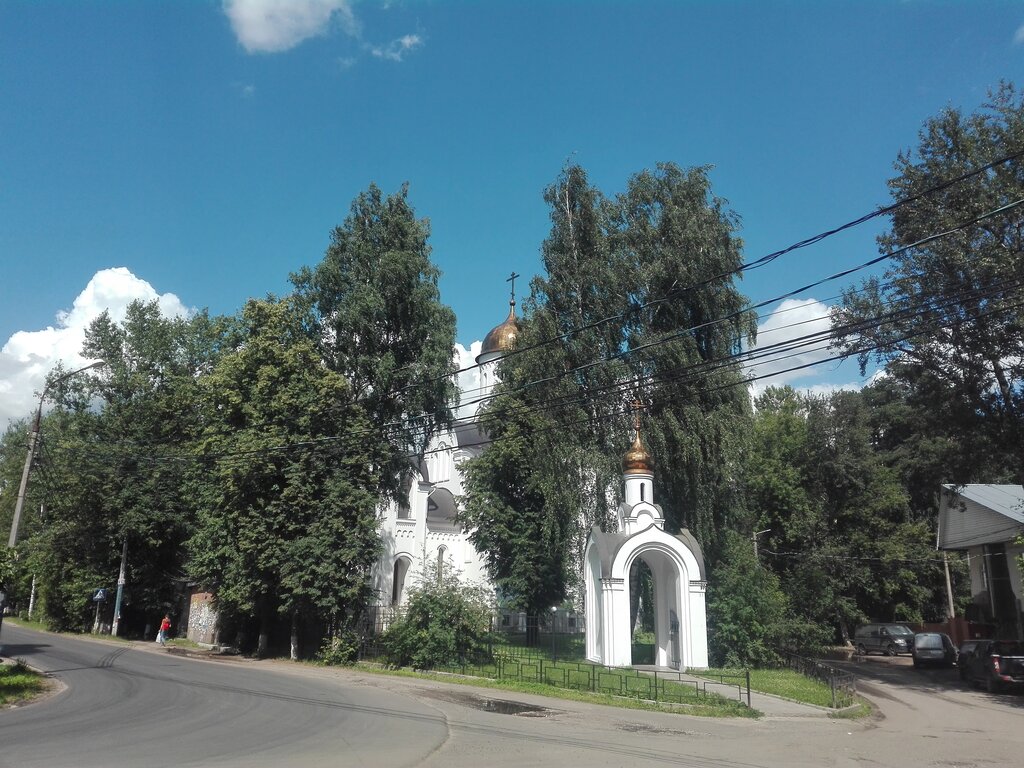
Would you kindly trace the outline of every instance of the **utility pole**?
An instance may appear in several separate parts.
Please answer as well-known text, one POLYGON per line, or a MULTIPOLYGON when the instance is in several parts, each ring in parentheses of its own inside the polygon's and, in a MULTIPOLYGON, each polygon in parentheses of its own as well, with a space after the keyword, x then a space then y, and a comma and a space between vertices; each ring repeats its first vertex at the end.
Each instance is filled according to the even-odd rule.
POLYGON ((943 552, 943 557, 945 576, 945 580, 947 596, 947 602, 948 618, 950 621, 955 618, 955 613, 951 581, 947 555, 945 549, 943 552))
POLYGON ((90 369, 105 365, 105 361, 99 360, 88 365, 70 372, 59 377, 50 384, 44 386, 34 418, 28 446, 28 452, 22 475, 15 507, 8 544, 8 548, 14 548, 17 542, 18 529, 26 495, 29 477, 38 444, 44 400, 50 386, 55 386, 77 374, 90 369))
POLYGON ((111 632, 112 636, 118 636, 121 613, 123 591, 126 581, 127 537, 126 533, 123 543, 121 560, 115 600, 114 614, 111 632))

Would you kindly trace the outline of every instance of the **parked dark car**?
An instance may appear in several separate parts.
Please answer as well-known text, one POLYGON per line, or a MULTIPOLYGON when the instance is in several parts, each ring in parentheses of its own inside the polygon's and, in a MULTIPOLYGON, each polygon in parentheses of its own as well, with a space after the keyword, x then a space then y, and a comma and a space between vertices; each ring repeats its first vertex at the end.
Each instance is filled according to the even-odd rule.
POLYGON ((951 667, 956 664, 957 656, 957 650, 950 637, 943 633, 926 632, 914 634, 912 654, 914 667, 933 666, 951 667))
POLYGON ((865 655, 871 652, 878 652, 887 655, 895 655, 903 653, 911 653, 913 648, 914 633, 908 628, 902 625, 887 623, 876 623, 859 626, 855 632, 854 640, 857 653, 865 655))
POLYGON ((961 680, 967 680, 968 674, 968 668, 970 661, 973 657, 975 651, 980 644, 992 642, 987 639, 968 639, 961 643, 958 650, 957 663, 959 676, 961 680))
POLYGON ((989 692, 996 693, 1008 688, 1024 689, 1024 643, 1016 641, 982 641, 976 647, 967 664, 967 678, 970 685, 983 684, 989 692))

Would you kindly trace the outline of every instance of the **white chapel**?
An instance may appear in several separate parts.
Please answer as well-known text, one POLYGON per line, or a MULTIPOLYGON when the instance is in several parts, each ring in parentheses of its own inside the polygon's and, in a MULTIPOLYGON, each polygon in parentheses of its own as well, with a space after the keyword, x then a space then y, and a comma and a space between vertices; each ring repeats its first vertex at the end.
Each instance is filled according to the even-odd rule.
POLYGON ((680 669, 708 667, 705 564, 701 547, 686 528, 675 536, 665 532, 663 511, 654 501, 654 460, 643 444, 637 416, 634 442, 623 458, 624 499, 616 511, 616 530, 605 532, 595 525, 589 536, 584 557, 586 628, 586 656, 588 660, 608 666, 632 666, 632 641, 630 583, 633 563, 639 558, 647 564, 653 577, 653 598, 655 613, 655 665, 680 669))

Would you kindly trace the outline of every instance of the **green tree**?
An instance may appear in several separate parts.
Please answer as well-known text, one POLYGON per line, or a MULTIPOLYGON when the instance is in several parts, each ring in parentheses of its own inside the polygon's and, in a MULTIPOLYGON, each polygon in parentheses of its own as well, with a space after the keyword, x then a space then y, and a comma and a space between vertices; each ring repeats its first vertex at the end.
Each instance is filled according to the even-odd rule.
POLYGON ((606 526, 622 487, 620 459, 633 438, 630 409, 635 398, 644 400, 643 432, 658 461, 658 496, 672 528, 688 525, 712 552, 717 533, 739 506, 742 436, 750 420, 740 368, 726 360, 755 325, 730 277, 717 278, 741 265, 735 218, 711 192, 706 171, 665 164, 632 177, 624 194, 611 201, 589 183, 584 169, 571 164, 545 193, 553 226, 542 247, 544 274, 532 280, 515 352, 499 362, 500 383, 482 418, 492 441, 484 458, 468 463, 464 518, 479 549, 489 550, 491 572, 514 603, 531 612, 542 610, 576 589, 587 535, 593 525, 606 526), (538 557, 567 557, 564 568, 538 570, 538 557), (506 536, 529 519, 528 534, 506 536), (708 320, 729 316, 727 321, 710 326, 708 320), (509 484, 516 475, 529 480, 509 484), (542 541, 545 555, 535 550, 542 541))
POLYGON ((712 665, 726 667, 769 667, 777 665, 781 659, 777 651, 795 639, 808 640, 808 635, 795 632, 788 599, 781 589, 778 577, 769 570, 761 568, 754 556, 752 543, 734 531, 725 531, 719 557, 711 571, 708 597, 709 649, 712 665))
POLYGON ((482 424, 492 442, 482 457, 466 463, 463 519, 478 550, 485 552, 490 573, 508 603, 534 616, 561 602, 577 585, 586 537, 591 525, 606 523, 608 489, 620 483, 619 455, 628 420, 608 404, 629 399, 616 393, 625 376, 625 364, 614 359, 621 348, 624 320, 601 321, 627 308, 620 270, 608 248, 608 202, 589 182, 583 169, 573 164, 544 193, 553 226, 541 249, 545 275, 534 277, 517 338, 522 352, 507 356, 499 364, 500 383, 482 413, 482 424))
MULTIPOLYGON (((25 572, 37 576, 42 614, 55 628, 82 629, 91 623, 90 595, 96 587, 112 587, 117 577, 123 541, 128 540, 128 582, 132 600, 123 612, 128 630, 140 632, 148 620, 176 605, 183 572, 183 546, 193 519, 179 466, 157 460, 161 453, 180 453, 195 430, 195 381, 215 353, 219 324, 202 313, 190 318, 165 318, 156 303, 135 302, 127 308, 125 319, 118 324, 105 312, 88 327, 82 355, 107 361, 104 367, 83 373, 47 390, 48 400, 58 406, 44 416, 26 509, 46 511, 25 516, 19 548, 24 554, 25 572)), ((59 369, 50 374, 53 382, 65 372, 59 369)))
POLYGON ((896 473, 875 446, 869 402, 862 393, 839 392, 823 398, 801 395, 788 388, 767 390, 756 402, 756 417, 746 479, 748 502, 755 515, 756 530, 768 530, 761 538, 763 560, 777 575, 797 614, 847 641, 855 624, 867 619, 922 620, 940 583, 940 571, 932 549, 934 536, 928 525, 912 516, 906 493, 896 473))
POLYGON ((331 242, 321 263, 291 276, 300 300, 311 309, 311 329, 328 368, 346 378, 354 396, 376 427, 376 436, 391 446, 381 474, 381 491, 395 499, 415 466, 408 456, 422 454, 432 435, 451 422, 451 408, 458 394, 454 382, 455 317, 450 308, 441 303, 438 288, 439 269, 430 261, 429 221, 417 218, 408 200, 407 185, 386 198, 374 184, 353 201, 348 218, 332 232, 331 242))
MULTIPOLYGON (((1008 475, 1019 483, 1024 476, 1024 400, 1024 313, 1017 298, 1024 259, 1024 230, 1019 209, 988 219, 894 257, 882 278, 867 279, 859 289, 846 291, 842 305, 833 316, 840 349, 859 355, 862 369, 873 359, 886 367, 888 375, 907 387, 905 404, 919 411, 917 438, 928 441, 929 453, 944 467, 929 474, 943 473, 947 482, 991 481, 1008 475)), ((1021 149, 1024 144, 1024 101, 1011 83, 1002 83, 979 111, 969 115, 951 107, 924 123, 915 152, 901 152, 895 163, 896 175, 889 183, 894 199, 910 197, 1021 149)), ((892 215, 890 230, 878 239, 883 250, 893 250, 948 230, 1024 197, 1024 165, 1019 157, 897 209, 892 215)))
POLYGON ((757 319, 733 281, 742 263, 737 216, 727 208, 727 202, 713 194, 707 168, 682 169, 669 162, 631 177, 626 192, 617 199, 611 237, 613 249, 628 272, 627 285, 633 309, 624 336, 630 375, 640 382, 638 394, 648 406, 643 435, 660 468, 655 477, 656 496, 671 528, 689 527, 708 551, 714 552, 720 532, 731 525, 742 504, 739 494, 742 454, 750 424, 749 401, 740 364, 729 361, 745 341, 754 339, 757 319))
POLYGON ((191 576, 215 589, 218 606, 228 615, 256 617, 259 625, 258 654, 268 653, 271 631, 279 616, 291 619, 292 657, 299 655, 299 630, 303 617, 330 621, 365 603, 369 595, 369 571, 378 553, 376 509, 380 467, 387 457, 386 447, 371 439, 374 429, 345 378, 325 366, 314 342, 309 338, 307 318, 290 300, 249 301, 242 312, 237 347, 222 357, 212 372, 201 381, 201 400, 207 407, 197 452, 206 459, 196 479, 200 524, 189 545, 191 576))
MULTIPOLYGON (((470 527, 471 540, 484 557, 492 580, 509 605, 535 617, 563 601, 571 578, 573 526, 577 524, 573 502, 579 498, 570 487, 557 481, 557 466, 551 465, 570 454, 550 453, 546 451, 554 424, 541 414, 531 410, 509 395, 494 400, 492 415, 484 415, 483 424, 492 440, 486 452, 463 465, 465 471, 464 506, 461 517, 470 527)), ((577 464, 561 465, 571 478, 578 469, 577 464)), ((532 624, 528 643, 537 640, 532 624)))

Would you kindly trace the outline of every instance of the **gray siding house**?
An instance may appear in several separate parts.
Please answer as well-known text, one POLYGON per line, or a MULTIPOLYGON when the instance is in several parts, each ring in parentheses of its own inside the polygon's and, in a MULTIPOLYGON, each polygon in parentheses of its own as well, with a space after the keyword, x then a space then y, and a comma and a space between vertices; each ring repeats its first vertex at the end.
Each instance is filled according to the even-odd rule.
POLYGON ((961 485, 946 484, 942 486, 938 522, 938 549, 967 552, 970 573, 972 604, 968 611, 967 619, 993 624, 1001 637, 1022 637, 1024 628, 1022 576, 1019 557, 1024 550, 1015 540, 1024 533, 1024 485, 973 484, 961 485))

